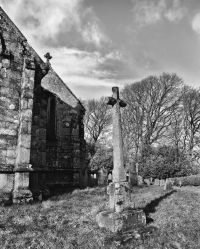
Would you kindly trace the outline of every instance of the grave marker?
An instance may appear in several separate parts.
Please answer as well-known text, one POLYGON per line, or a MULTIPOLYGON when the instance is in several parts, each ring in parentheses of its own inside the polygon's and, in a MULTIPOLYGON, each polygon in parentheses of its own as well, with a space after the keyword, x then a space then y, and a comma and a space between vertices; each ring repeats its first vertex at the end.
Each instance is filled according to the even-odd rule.
POLYGON ((133 229, 139 225, 143 225, 146 224, 146 218, 144 212, 140 210, 131 209, 131 195, 129 187, 129 184, 126 180, 126 174, 124 166, 123 151, 123 146, 121 126, 121 117, 120 108, 124 108, 127 104, 119 98, 119 87, 112 87, 113 96, 108 98, 108 102, 107 104, 112 106, 113 133, 113 161, 114 165, 112 174, 113 176, 113 182, 109 184, 108 188, 109 200, 109 210, 103 211, 97 215, 97 221, 100 227, 105 227, 113 232, 122 231, 129 229, 133 229))

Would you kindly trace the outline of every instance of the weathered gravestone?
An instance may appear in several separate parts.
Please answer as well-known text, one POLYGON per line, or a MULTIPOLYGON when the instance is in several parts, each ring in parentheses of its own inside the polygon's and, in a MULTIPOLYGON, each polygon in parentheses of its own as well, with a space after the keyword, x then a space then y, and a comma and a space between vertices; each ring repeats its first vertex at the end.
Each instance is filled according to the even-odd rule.
POLYGON ((163 186, 165 185, 165 181, 166 180, 162 179, 160 180, 160 184, 158 185, 163 186))
POLYGON ((173 184, 171 180, 170 179, 166 179, 164 187, 164 190, 172 190, 173 188, 173 184))
POLYGON ((141 210, 136 210, 130 207, 131 198, 129 186, 128 182, 126 180, 126 174, 124 166, 123 151, 123 146, 121 130, 121 120, 120 107, 125 107, 126 105, 119 97, 119 90, 117 86, 112 88, 113 93, 113 97, 109 97, 108 105, 112 105, 113 130, 113 161, 114 165, 113 172, 113 182, 109 184, 108 188, 109 200, 109 209, 101 212, 97 216, 97 222, 100 227, 105 227, 113 232, 124 231, 131 229, 140 225, 146 224, 146 218, 144 212, 141 210))
POLYGON ((154 184, 154 185, 159 186, 160 184, 160 183, 159 179, 155 179, 154 184))
POLYGON ((131 186, 137 186, 138 184, 138 175, 134 172, 130 172, 129 183, 131 186))
POLYGON ((144 183, 143 177, 139 175, 138 176, 138 186, 142 186, 144 183))
POLYGON ((144 183, 149 186, 150 184, 150 180, 148 179, 144 179, 144 183))

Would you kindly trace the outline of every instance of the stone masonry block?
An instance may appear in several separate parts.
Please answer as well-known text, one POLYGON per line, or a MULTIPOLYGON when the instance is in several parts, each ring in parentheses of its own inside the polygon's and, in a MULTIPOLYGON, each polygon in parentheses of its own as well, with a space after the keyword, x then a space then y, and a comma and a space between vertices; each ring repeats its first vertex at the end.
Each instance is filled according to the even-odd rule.
POLYGON ((0 73, 0 75, 4 78, 8 77, 7 76, 7 72, 6 68, 1 68, 0 73))
POLYGON ((22 134, 28 134, 28 122, 25 121, 21 123, 19 133, 22 134))
POLYGON ((12 95, 12 90, 10 88, 6 87, 1 87, 0 90, 0 95, 3 96, 11 97, 12 95))
POLYGON ((7 139, 3 138, 0 138, 0 150, 6 149, 7 147, 7 139))
POLYGON ((27 104, 28 109, 32 109, 33 107, 33 99, 28 99, 28 106, 27 104))
POLYGON ((16 123, 6 122, 6 128, 8 128, 10 130, 17 130, 18 128, 18 123, 16 123))
POLYGON ((0 174, 0 191, 2 191, 3 189, 3 191, 8 187, 8 183, 7 174, 0 174))
POLYGON ((0 128, 6 128, 6 122, 2 121, 0 121, 0 128))
POLYGON ((16 150, 14 149, 8 149, 7 152, 7 157, 11 158, 15 158, 16 156, 16 150))
POLYGON ((10 60, 8 59, 4 59, 3 58, 2 63, 3 68, 9 68, 10 66, 10 60))
POLYGON ((11 110, 16 110, 17 109, 17 105, 15 104, 10 104, 8 108, 11 110))
POLYGON ((17 134, 17 130, 12 129, 14 130, 12 130, 3 128, 0 128, 0 134, 5 135, 9 135, 16 136, 17 134))
POLYGON ((15 158, 12 158, 6 157, 6 164, 14 165, 15 163, 15 158))
POLYGON ((23 134, 19 135, 20 142, 22 146, 26 148, 30 148, 31 140, 31 135, 30 135, 23 134))
POLYGON ((7 150, 0 150, 0 158, 1 162, 5 162, 6 158, 7 150))
POLYGON ((26 88, 23 94, 24 97, 27 98, 31 98, 29 99, 33 98, 33 90, 31 89, 26 88))
POLYGON ((23 98, 23 100, 22 98, 20 102, 21 106, 21 109, 27 109, 28 107, 28 99, 23 98))
POLYGON ((32 122, 27 122, 28 132, 28 134, 31 134, 32 124, 32 122))
POLYGON ((12 104, 12 99, 6 96, 1 96, 0 94, 0 101, 6 104, 5 106, 7 106, 11 104, 12 104))
POLYGON ((29 164, 30 160, 30 150, 29 148, 25 148, 20 146, 17 148, 17 153, 16 166, 22 164, 29 164))
POLYGON ((21 113, 21 120, 24 121, 31 121, 32 119, 32 110, 28 109, 24 110, 22 110, 21 113))
POLYGON ((27 172, 16 172, 15 175, 15 189, 27 189, 29 186, 29 173, 27 172))

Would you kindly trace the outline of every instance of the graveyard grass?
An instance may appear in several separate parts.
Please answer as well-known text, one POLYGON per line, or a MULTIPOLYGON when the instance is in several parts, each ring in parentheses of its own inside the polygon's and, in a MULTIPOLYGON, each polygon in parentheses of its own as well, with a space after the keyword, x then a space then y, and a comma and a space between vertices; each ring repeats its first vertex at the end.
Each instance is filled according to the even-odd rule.
POLYGON ((28 248, 59 249, 63 248, 70 249, 98 249, 103 248, 107 249, 122 248, 136 248, 140 249, 145 248, 150 248, 154 249, 161 248, 185 248, 190 249, 200 248, 200 240, 199 236, 200 228, 200 195, 196 193, 178 190, 168 192, 164 191, 160 186, 150 186, 149 187, 137 188, 134 189, 133 200, 136 206, 144 208, 148 218, 147 228, 153 232, 140 238, 125 238, 120 235, 114 236, 112 233, 98 227, 95 221, 96 214, 105 208, 108 200, 105 188, 97 188, 81 190, 75 190, 74 192, 53 197, 46 201, 30 205, 17 205, 4 207, 0 207, 0 248, 28 248))

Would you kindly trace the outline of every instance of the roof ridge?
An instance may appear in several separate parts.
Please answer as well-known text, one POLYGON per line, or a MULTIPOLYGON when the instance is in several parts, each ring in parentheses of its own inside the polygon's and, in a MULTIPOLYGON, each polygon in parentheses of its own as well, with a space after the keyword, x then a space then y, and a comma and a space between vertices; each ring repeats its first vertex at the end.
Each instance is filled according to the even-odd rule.
POLYGON ((72 91, 66 84, 62 79, 55 71, 53 68, 51 68, 52 70, 56 75, 62 82, 67 90, 74 96, 77 101, 78 99, 79 104, 81 105, 84 110, 85 108, 81 102, 72 91))

